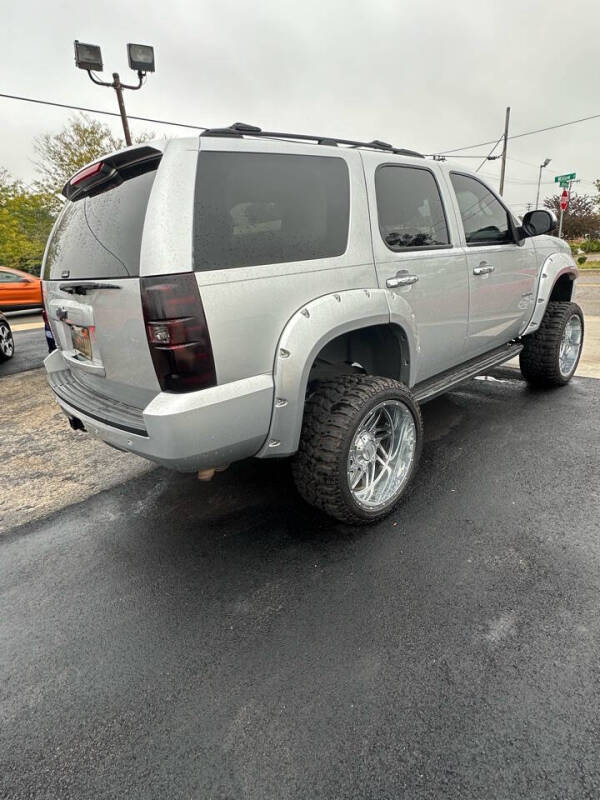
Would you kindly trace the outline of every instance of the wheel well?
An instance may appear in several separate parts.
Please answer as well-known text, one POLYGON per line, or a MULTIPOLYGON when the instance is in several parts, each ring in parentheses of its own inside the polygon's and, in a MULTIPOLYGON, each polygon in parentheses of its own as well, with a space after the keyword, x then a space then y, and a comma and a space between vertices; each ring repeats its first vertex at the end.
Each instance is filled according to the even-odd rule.
POLYGON ((316 380, 333 377, 336 375, 356 372, 392 378, 407 384, 409 376, 409 349, 406 335, 401 327, 387 324, 370 326, 350 331, 334 338, 325 345, 315 358, 309 374, 309 384, 316 380))
POLYGON ((570 301, 572 297, 574 278, 568 274, 562 274, 554 285, 549 300, 552 301, 570 301))

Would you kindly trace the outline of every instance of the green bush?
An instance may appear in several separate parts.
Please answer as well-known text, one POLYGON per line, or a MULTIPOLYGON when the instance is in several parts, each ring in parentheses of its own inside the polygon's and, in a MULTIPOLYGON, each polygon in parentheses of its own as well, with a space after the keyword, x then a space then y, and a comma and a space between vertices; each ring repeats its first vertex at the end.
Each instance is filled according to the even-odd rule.
POLYGON ((580 246, 583 251, 587 253, 594 252, 600 252, 600 239, 589 239, 582 242, 580 246))
POLYGON ((582 255, 577 258, 577 262, 580 266, 584 264, 587 260, 587 256, 586 255, 582 255))

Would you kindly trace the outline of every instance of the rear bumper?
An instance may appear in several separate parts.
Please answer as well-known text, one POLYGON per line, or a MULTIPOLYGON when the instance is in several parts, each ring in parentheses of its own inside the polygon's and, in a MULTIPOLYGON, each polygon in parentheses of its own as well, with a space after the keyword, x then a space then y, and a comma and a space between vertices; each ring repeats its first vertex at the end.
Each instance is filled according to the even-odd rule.
POLYGON ((269 429, 274 390, 272 375, 260 375, 199 391, 182 394, 160 392, 144 409, 138 410, 145 433, 133 432, 101 419, 96 406, 86 414, 86 399, 63 391, 60 395, 53 386, 52 374, 64 371, 66 367, 62 354, 57 349, 45 359, 46 370, 57 401, 65 413, 82 421, 88 433, 121 450, 128 451, 156 462, 168 468, 184 472, 189 472, 221 465, 255 455, 264 443, 269 429))

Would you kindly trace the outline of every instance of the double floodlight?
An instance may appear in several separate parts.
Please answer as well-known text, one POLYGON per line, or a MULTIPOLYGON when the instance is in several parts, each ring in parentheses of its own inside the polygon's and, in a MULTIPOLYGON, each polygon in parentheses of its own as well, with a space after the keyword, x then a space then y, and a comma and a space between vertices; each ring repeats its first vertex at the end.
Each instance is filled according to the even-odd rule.
MULTIPOLYGON (((75 63, 78 68, 90 71, 103 72, 103 67, 102 57, 100 47, 95 45, 83 43, 75 40, 74 44, 75 50, 75 63)), ((128 55, 128 59, 130 68, 136 71, 145 73, 155 71, 154 51, 152 46, 130 43, 127 45, 128 55)))

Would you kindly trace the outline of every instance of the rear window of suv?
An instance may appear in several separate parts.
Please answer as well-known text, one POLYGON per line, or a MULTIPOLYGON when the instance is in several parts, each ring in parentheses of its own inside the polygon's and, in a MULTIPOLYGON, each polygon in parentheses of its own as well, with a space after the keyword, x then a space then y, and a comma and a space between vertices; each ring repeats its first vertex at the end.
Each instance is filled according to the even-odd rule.
POLYGON ((349 222, 349 179, 346 161, 336 157, 234 152, 206 152, 199 155, 197 173, 193 241, 194 269, 201 271, 327 258, 341 255, 346 251, 349 222))
POLYGON ((73 202, 67 202, 49 244, 44 273, 44 279, 80 279, 125 278, 139 275, 140 252, 143 226, 149 197, 156 173, 156 168, 129 179, 105 192, 92 196, 86 196, 73 202))

